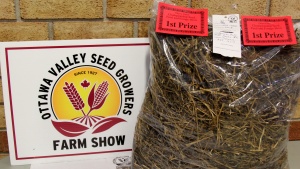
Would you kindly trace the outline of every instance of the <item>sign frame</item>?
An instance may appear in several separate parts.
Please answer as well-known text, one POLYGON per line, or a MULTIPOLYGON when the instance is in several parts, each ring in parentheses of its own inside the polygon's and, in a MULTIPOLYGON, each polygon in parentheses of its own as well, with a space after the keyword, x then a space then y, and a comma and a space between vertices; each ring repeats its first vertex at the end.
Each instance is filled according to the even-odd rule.
MULTIPOLYGON (((146 88, 146 83, 148 78, 149 52, 149 43, 148 38, 125 38, 123 39, 66 40, 52 41, 10 42, 5 42, 0 44, 1 48, 0 55, 4 103, 11 164, 15 165, 58 162, 79 160, 86 159, 100 159, 113 157, 117 158, 130 156, 132 149, 132 138, 134 131, 135 122, 141 106, 146 88), (81 111, 86 111, 82 117, 93 117, 88 115, 87 110, 94 110, 94 118, 100 113, 100 109, 111 110, 112 100, 114 94, 113 85, 109 80, 114 79, 119 89, 120 96, 119 110, 114 113, 101 117, 99 121, 94 122, 91 126, 76 121, 71 128, 65 127, 74 121, 71 117, 60 115, 56 112, 64 111, 58 103, 54 103, 54 88, 58 88, 59 81, 67 80, 71 81, 82 76, 89 78, 91 85, 87 85, 81 89, 80 83, 76 86, 74 81, 75 90, 77 87, 79 95, 84 95, 81 111), (105 148, 101 151, 100 142, 100 138, 108 141, 112 138, 111 133, 120 133, 124 132, 125 145, 122 145, 118 148, 105 148), (97 89, 105 82, 96 80, 105 76, 107 71, 108 85, 106 94, 108 99, 104 100, 100 107, 100 102, 96 102, 97 89), (130 93, 124 85, 126 81, 130 84, 134 94, 134 99, 124 97, 126 93, 130 93), (80 72, 89 72, 84 70, 93 70, 102 75, 92 78, 92 75, 81 75, 80 72), (47 86, 47 81, 49 90, 44 96, 41 91, 41 85, 47 86), (85 141, 85 147, 83 146, 81 151, 78 148, 80 138, 85 141), (43 121, 42 115, 45 114, 46 108, 52 119, 48 121, 47 115, 43 121), (79 132, 72 129, 85 126, 85 128, 79 132), (47 152, 50 148, 41 148, 44 146, 52 146, 53 152, 47 152), (49 103, 43 102, 39 102, 42 98, 47 99, 49 103), (46 131, 47 134, 37 137, 35 133, 42 134, 46 131), (37 104, 33 106, 32 102, 30 98, 34 99, 37 104), (54 125, 54 121, 59 122, 59 127, 54 125), (31 94, 32 89, 36 87, 36 92, 31 94), (71 140, 77 140, 76 145, 73 141, 73 150, 71 140), (25 122, 19 122, 22 117, 25 122), (92 145, 96 146, 92 152, 92 145), (55 70, 56 76, 54 74, 51 70, 55 70), (23 87, 24 93, 20 93, 23 87), (48 123, 41 126, 38 124, 47 123, 48 123), (49 59, 52 54, 54 58, 49 59), (74 72, 78 71, 76 77, 74 72), (23 104, 20 100, 27 102, 23 104), (38 125, 31 125, 32 122, 38 125), (36 106, 36 110, 31 108, 36 106), (56 132, 55 136, 50 136, 56 132), (58 139, 58 143, 53 141, 58 139), (84 51, 80 53, 75 51, 84 51), (32 106, 26 107, 27 104, 32 106), (129 108, 131 104, 133 108, 129 108), (21 112, 22 108, 25 112, 21 112), (23 148, 27 146, 31 148, 23 148), (73 56, 73 63, 71 60, 73 56)), ((58 96, 64 95, 65 100, 63 105, 74 106, 66 90, 59 89, 58 96)), ((74 112, 76 109, 67 111, 74 112)), ((119 96, 114 96, 114 100, 119 96)), ((118 139, 116 135, 114 139, 118 139)))

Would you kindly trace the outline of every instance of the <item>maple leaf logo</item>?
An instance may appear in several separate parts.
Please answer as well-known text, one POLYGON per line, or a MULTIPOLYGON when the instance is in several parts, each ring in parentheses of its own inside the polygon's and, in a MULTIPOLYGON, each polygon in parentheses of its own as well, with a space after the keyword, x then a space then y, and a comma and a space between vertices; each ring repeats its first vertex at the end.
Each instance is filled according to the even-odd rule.
POLYGON ((86 80, 84 80, 81 84, 82 87, 86 89, 86 88, 90 86, 90 83, 86 80))

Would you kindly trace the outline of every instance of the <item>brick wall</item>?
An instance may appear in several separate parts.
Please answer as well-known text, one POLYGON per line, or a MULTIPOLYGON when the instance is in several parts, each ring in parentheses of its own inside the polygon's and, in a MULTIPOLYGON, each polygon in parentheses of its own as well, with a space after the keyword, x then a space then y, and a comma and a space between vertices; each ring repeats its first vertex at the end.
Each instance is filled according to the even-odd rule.
MULTIPOLYGON (((147 29, 152 0, 1 0, 0 7, 0 41, 17 41, 40 40, 86 39, 99 38, 119 38, 142 37, 147 37, 147 29)), ((209 8, 209 14, 224 14, 237 13, 245 15, 262 15, 271 16, 290 15, 295 19, 300 19, 300 9, 299 0, 172 0, 179 5, 197 8, 209 8)), ((7 142, 3 104, 2 89, 0 91, 0 158, 8 154, 7 142)), ((300 110, 295 116, 295 118, 300 118, 300 110)))

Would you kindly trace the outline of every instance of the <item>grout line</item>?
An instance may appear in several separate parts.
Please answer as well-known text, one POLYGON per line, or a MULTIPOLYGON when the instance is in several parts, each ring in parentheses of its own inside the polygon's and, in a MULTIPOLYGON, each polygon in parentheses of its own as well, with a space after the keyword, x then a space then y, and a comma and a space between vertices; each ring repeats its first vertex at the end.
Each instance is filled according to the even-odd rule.
POLYGON ((4 156, 9 156, 9 152, 5 153, 4 152, 0 152, 0 160, 4 158, 6 157, 4 156))
MULTIPOLYGON (((104 18, 96 19, 89 19, 81 18, 83 19, 73 18, 75 19, 70 18, 68 19, 22 19, 23 22, 58 22, 62 21, 71 22, 81 22, 86 21, 84 22, 93 21, 102 21, 106 20, 113 21, 132 21, 130 22, 139 21, 149 21, 149 18, 113 18, 107 19, 109 18, 103 19, 104 18)), ((16 20, 8 20, 7 21, 13 22, 16 20)), ((4 21, 6 21, 2 19, 1 21, 0 19, 0 22, 4 21)))
POLYGON ((270 12, 271 0, 267 0, 266 14, 266 16, 269 16, 270 14, 270 12))
MULTIPOLYGON (((104 21, 104 20, 103 18, 98 19, 80 18, 82 19, 74 18, 69 18, 67 19, 23 19, 20 21, 25 22, 56 22, 60 21, 73 22, 92 21, 104 21)), ((149 21, 149 18, 106 18, 105 21, 132 21, 130 22, 139 21, 149 21)), ((15 19, 9 20, 11 19, 1 19, 0 22, 14 22, 16 21, 15 19)))
POLYGON ((1 19, 0 22, 16 22, 16 19, 1 19))
POLYGON ((102 0, 103 12, 103 19, 104 21, 108 21, 107 14, 107 0, 102 0))
POLYGON ((192 7, 192 2, 191 1, 193 0, 188 0, 188 7, 192 8, 190 7, 192 7))
POLYGON ((22 21, 27 22, 48 22, 61 21, 65 21, 69 22, 76 21, 74 22, 79 21, 103 21, 103 19, 102 18, 98 19, 92 18, 94 19, 84 18, 79 18, 81 19, 76 18, 72 19, 74 18, 66 18, 68 19, 62 18, 58 18, 60 19, 22 19, 22 21))
POLYGON ((54 31, 53 22, 49 22, 48 25, 48 36, 49 40, 54 40, 54 31))
POLYGON ((101 21, 104 19, 100 18, 102 19, 98 19, 92 18, 94 19, 84 18, 78 18, 80 19, 76 18, 72 19, 74 18, 65 18, 67 19, 63 18, 58 18, 60 19, 27 19, 22 21, 27 22, 36 22, 34 21, 43 22, 47 22, 62 21, 69 21, 67 22, 74 21, 101 21))
POLYGON ((131 22, 138 21, 149 21, 149 18, 109 18, 110 21, 133 21, 131 22))
POLYGON ((23 20, 21 18, 20 5, 20 0, 14 0, 15 8, 16 19, 18 23, 19 22, 23 20))
POLYGON ((138 21, 134 21, 133 24, 133 37, 136 38, 138 37, 138 21))

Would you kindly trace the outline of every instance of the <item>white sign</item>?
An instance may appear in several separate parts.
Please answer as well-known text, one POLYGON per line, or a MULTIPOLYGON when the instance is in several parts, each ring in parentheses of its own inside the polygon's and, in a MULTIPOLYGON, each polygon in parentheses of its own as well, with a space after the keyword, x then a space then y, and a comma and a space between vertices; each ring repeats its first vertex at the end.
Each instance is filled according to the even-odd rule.
POLYGON ((212 15, 213 25, 213 53, 217 53, 228 57, 234 57, 241 58, 241 32, 239 15, 237 14, 232 14, 230 15, 212 15))
POLYGON ((148 76, 149 43, 147 38, 133 38, 127 39, 85 40, 61 41, 19 42, 1 43, 1 66, 3 89, 5 111, 11 162, 14 165, 57 162, 90 159, 111 158, 122 159, 129 166, 132 148, 134 131, 137 116, 144 98, 148 76))

